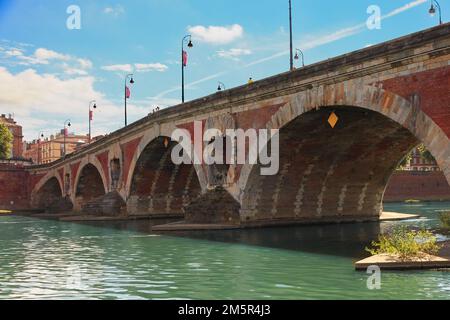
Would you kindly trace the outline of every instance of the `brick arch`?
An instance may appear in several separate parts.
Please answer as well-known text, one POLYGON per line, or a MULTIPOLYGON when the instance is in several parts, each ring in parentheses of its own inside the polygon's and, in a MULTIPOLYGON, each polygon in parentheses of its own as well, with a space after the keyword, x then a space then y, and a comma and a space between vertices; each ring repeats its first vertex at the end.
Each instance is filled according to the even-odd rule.
POLYGON ((171 150, 179 143, 172 141, 169 136, 161 135, 152 138, 152 135, 147 135, 141 142, 135 155, 139 155, 130 168, 128 184, 127 211, 132 215, 165 214, 183 214, 183 208, 187 206, 190 202, 202 193, 202 185, 204 186, 199 178, 203 173, 201 166, 190 165, 174 165, 171 159, 171 150), (167 148, 165 145, 166 138, 168 143, 167 148))
MULTIPOLYGON (((128 171, 127 178, 125 182, 125 191, 126 195, 125 198, 128 199, 130 195, 133 174, 135 171, 137 163, 145 149, 148 145, 157 139, 161 137, 166 138, 170 140, 173 130, 177 129, 175 126, 170 128, 165 128, 162 130, 156 130, 156 128, 151 128, 153 129, 147 131, 145 135, 141 138, 131 161, 128 171)), ((207 179, 203 167, 200 165, 194 165, 195 171, 201 187, 203 192, 205 192, 207 188, 207 179)))
MULTIPOLYGON (((310 117, 310 121, 314 121, 314 115, 322 113, 322 122, 325 114, 329 115, 333 110, 342 113, 346 112, 348 117, 356 117, 357 112, 362 112, 359 119, 363 119, 364 111, 379 119, 380 123, 385 119, 386 130, 392 130, 392 136, 404 142, 406 149, 421 141, 426 145, 437 161, 449 181, 450 149, 449 139, 445 134, 420 108, 418 101, 411 97, 411 102, 404 98, 375 86, 364 85, 360 82, 349 81, 343 83, 317 87, 291 96, 289 103, 278 111, 266 125, 266 129, 281 129, 281 136, 284 128, 288 128, 297 122, 303 117, 310 117)), ((332 180, 337 171, 341 170, 340 174, 349 174, 353 172, 351 168, 341 169, 334 163, 330 162, 325 166, 325 159, 321 165, 312 162, 297 165, 305 165, 304 171, 298 173, 298 179, 305 178, 308 182, 308 175, 319 175, 319 167, 322 181, 318 181, 314 187, 310 182, 298 187, 296 196, 290 201, 304 205, 304 199, 308 197, 316 202, 314 208, 308 208, 319 212, 320 219, 328 204, 323 197, 325 192, 335 192, 334 200, 337 204, 337 210, 343 211, 339 206, 349 191, 344 185, 340 189, 332 190, 331 183, 327 184, 326 180, 332 180), (304 189, 319 188, 317 194, 311 195, 304 189)), ((396 163, 401 160, 400 153, 408 151, 399 146, 395 146, 396 150, 389 152, 394 146, 389 145, 389 136, 379 135, 377 142, 387 150, 386 162, 383 167, 378 168, 378 173, 369 173, 369 179, 379 179, 376 190, 369 190, 372 182, 363 184, 356 202, 357 211, 361 211, 361 207, 368 206, 368 192, 375 192, 378 199, 374 198, 371 204, 372 213, 381 211, 382 207, 381 203, 386 185, 396 163)), ((256 195, 250 200, 249 192, 254 192, 255 186, 252 180, 254 166, 246 165, 242 169, 238 185, 239 194, 234 195, 241 203, 242 207, 241 211, 242 219, 251 219, 255 212, 251 212, 254 204, 258 202, 258 198, 268 197, 272 202, 286 203, 286 199, 278 199, 288 192, 272 190, 275 194, 269 195, 256 195)), ((265 183, 284 186, 290 178, 292 164, 285 167, 280 162, 280 174, 270 182, 265 183)), ((361 153, 372 156, 378 151, 367 148, 361 153)), ((275 206, 272 213, 267 213, 267 218, 273 219, 278 212, 275 206)), ((356 148, 350 144, 341 148, 356 148)), ((354 161, 364 162, 363 157, 354 161)), ((308 126, 306 121, 302 126, 308 126)), ((331 156, 327 160, 333 160, 331 156)))
POLYGON ((74 189, 72 193, 74 196, 76 193, 77 188, 78 190, 78 185, 80 177, 81 174, 83 170, 87 165, 91 165, 95 167, 97 170, 101 178, 105 193, 109 192, 108 191, 108 185, 106 176, 102 166, 99 160, 94 156, 90 156, 83 159, 80 164, 75 177, 73 177, 74 179, 74 189))
POLYGON ((63 189, 62 185, 61 180, 58 175, 52 174, 54 173, 50 173, 42 179, 35 188, 32 194, 31 199, 32 206, 35 208, 47 210, 55 205, 59 201, 63 198, 63 189))
POLYGON ((101 165, 96 157, 91 157, 89 158, 85 158, 81 163, 76 175, 73 192, 72 193, 72 201, 74 204, 75 210, 80 211, 85 204, 91 201, 108 193, 108 187, 106 178, 101 165), (86 185, 81 186, 82 179, 87 180, 82 182, 86 185), (89 193, 85 188, 85 187, 91 188, 89 193), (89 179, 93 179, 90 182, 89 179), (83 189, 79 188, 83 186, 83 189))
POLYGON ((50 171, 45 175, 39 181, 34 187, 31 193, 31 198, 32 200, 34 196, 50 179, 54 178, 58 181, 61 192, 61 196, 63 196, 64 185, 59 174, 54 170, 50 171))

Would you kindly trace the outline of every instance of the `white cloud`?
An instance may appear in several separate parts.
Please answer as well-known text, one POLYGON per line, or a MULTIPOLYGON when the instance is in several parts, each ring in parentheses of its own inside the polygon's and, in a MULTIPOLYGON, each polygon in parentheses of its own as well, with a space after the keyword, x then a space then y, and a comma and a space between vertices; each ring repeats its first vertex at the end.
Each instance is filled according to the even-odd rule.
POLYGON ((67 61, 71 59, 72 58, 68 55, 62 54, 55 51, 43 48, 39 48, 35 51, 34 56, 35 58, 40 61, 44 61, 48 63, 49 60, 58 60, 67 61))
POLYGON ((87 76, 88 74, 88 72, 87 71, 82 69, 72 68, 69 66, 65 66, 64 69, 65 74, 75 76, 87 76))
POLYGON ((29 56, 25 55, 22 51, 16 50, 14 55, 9 56, 13 56, 22 61, 20 64, 25 65, 37 65, 41 64, 44 65, 48 65, 51 60, 64 61, 69 61, 72 56, 59 53, 55 51, 43 48, 38 48, 33 55, 29 56))
POLYGON ((10 48, 12 49, 6 50, 4 52, 5 54, 10 57, 16 57, 21 56, 23 55, 23 51, 19 49, 15 48, 10 48))
POLYGON ((136 63, 135 65, 136 71, 141 72, 149 72, 154 71, 163 72, 167 70, 169 66, 159 63, 142 64, 136 63))
POLYGON ((244 32, 243 27, 238 24, 235 24, 231 26, 209 26, 207 27, 199 25, 197 26, 189 27, 188 30, 192 35, 195 40, 212 44, 227 44, 232 42, 242 37, 244 32))
POLYGON ((103 65, 102 70, 116 72, 127 72, 129 73, 134 71, 139 72, 153 72, 151 71, 163 72, 167 70, 169 66, 159 63, 150 63, 146 64, 140 63, 136 63, 134 64, 119 64, 104 66, 103 65))
POLYGON ((39 65, 48 65, 53 62, 64 62, 63 67, 66 68, 66 63, 69 63, 73 65, 78 64, 77 68, 84 69, 90 69, 93 65, 91 61, 87 59, 83 59, 74 57, 70 55, 57 52, 56 51, 44 48, 40 48, 36 49, 32 55, 27 55, 24 49, 20 48, 9 47, 1 51, 4 58, 13 63, 26 66, 39 65))
POLYGON ((249 49, 236 48, 232 48, 232 49, 225 50, 221 50, 217 51, 217 55, 220 57, 230 59, 236 60, 239 58, 238 57, 252 54, 252 51, 249 49))
POLYGON ((93 67, 93 63, 90 60, 86 59, 79 58, 78 60, 77 60, 79 64, 82 69, 91 69, 93 67))
POLYGON ((120 5, 117 5, 113 7, 107 7, 102 11, 106 14, 111 15, 115 17, 116 17, 125 13, 125 11, 124 7, 120 5))
POLYGON ((417 6, 430 1, 426 0, 416 0, 394 10, 383 16, 382 19, 384 19, 392 17, 410 9, 417 6))
MULTIPOLYGON (((25 139, 32 140, 36 138, 41 130, 45 130, 45 134, 49 135, 60 130, 66 119, 72 119, 72 131, 82 134, 87 134, 87 109, 89 101, 96 99, 98 108, 95 112, 94 119, 94 134, 103 134, 119 128, 123 125, 123 107, 121 101, 114 102, 107 99, 104 94, 94 89, 95 78, 91 76, 80 77, 76 76, 70 79, 65 79, 49 74, 41 74, 31 68, 15 74, 0 66, 0 113, 14 113, 19 124, 23 125, 25 139)), ((145 106, 136 106, 134 101, 129 104, 129 113, 130 121, 147 115, 151 110, 149 104, 145 106)))
POLYGON ((111 71, 128 72, 132 72, 133 70, 133 68, 131 64, 117 64, 115 65, 104 66, 100 68, 106 71, 111 71))

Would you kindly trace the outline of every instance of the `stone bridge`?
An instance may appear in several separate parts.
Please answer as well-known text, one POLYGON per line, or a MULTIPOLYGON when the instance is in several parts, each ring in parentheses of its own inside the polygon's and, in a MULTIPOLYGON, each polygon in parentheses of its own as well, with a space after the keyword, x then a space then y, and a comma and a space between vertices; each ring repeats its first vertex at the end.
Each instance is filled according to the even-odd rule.
POLYGON ((113 214, 129 216, 183 216, 188 223, 232 224, 246 226, 280 223, 360 221, 377 219, 383 209, 383 195, 391 175, 406 153, 422 141, 435 158, 450 183, 450 23, 440 26, 278 75, 247 85, 215 94, 158 112, 114 133, 82 150, 52 164, 29 168, 30 199, 33 207, 56 211, 66 210, 83 211, 87 214, 113 214), (260 165, 209 166, 205 165, 174 165, 171 160, 171 150, 179 142, 169 139, 176 128, 188 129, 193 135, 194 121, 201 121, 205 128, 214 127, 221 129, 280 129, 280 172, 273 176, 260 176, 260 165), (333 129, 327 121, 333 111, 340 119, 333 129))

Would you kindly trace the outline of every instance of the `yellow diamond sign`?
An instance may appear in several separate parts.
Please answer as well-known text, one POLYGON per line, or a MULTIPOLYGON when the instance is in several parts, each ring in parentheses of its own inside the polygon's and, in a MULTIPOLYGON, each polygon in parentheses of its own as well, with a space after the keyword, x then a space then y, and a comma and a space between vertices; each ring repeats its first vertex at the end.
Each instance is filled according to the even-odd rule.
POLYGON ((339 117, 334 113, 336 112, 332 112, 328 119, 328 122, 332 128, 334 128, 338 122, 339 121, 339 117))

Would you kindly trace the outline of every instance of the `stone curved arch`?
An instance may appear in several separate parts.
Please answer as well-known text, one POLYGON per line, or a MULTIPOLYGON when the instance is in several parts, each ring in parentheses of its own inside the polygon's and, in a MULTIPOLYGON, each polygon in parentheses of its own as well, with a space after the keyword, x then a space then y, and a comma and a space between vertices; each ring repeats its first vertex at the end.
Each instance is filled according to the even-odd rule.
MULTIPOLYGON (((266 125, 266 129, 281 129, 303 114, 321 108, 338 109, 343 106, 352 106, 377 112, 394 121, 410 131, 418 140, 422 141, 428 150, 432 153, 450 184, 450 139, 438 125, 426 114, 420 109, 420 102, 418 97, 411 97, 412 102, 392 92, 385 90, 378 86, 372 85, 366 85, 360 81, 351 80, 335 84, 323 85, 292 95, 288 103, 277 112, 266 125)), ((232 194, 237 199, 242 199, 254 165, 243 165, 236 190, 240 194, 232 194)))
MULTIPOLYGON (((32 206, 36 208, 40 206, 43 202, 41 201, 47 202, 47 206, 48 205, 52 204, 59 199, 63 199, 64 193, 63 184, 59 175, 55 170, 52 170, 43 177, 40 180, 33 189, 30 196, 30 202, 32 206), (58 190, 57 194, 53 194, 48 192, 49 191, 44 189, 47 187, 48 189, 48 183, 55 179, 57 180, 58 190)), ((46 206, 45 210, 49 209, 46 206)), ((38 209, 43 209, 42 207, 38 209)))
POLYGON ((78 188, 80 177, 83 170, 89 164, 94 166, 97 170, 102 180, 102 182, 104 189, 105 194, 108 193, 108 185, 105 173, 104 174, 102 166, 99 160, 94 156, 89 156, 84 158, 81 162, 75 178, 74 189, 72 193, 73 199, 74 197, 75 199, 78 188))
POLYGON ((56 178, 58 182, 61 192, 61 196, 63 196, 64 190, 64 185, 62 181, 60 176, 58 175, 56 171, 53 170, 48 172, 45 176, 41 178, 39 182, 35 185, 31 194, 31 198, 32 200, 35 196, 41 189, 45 184, 53 178, 56 178))
MULTIPOLYGON (((157 131, 155 127, 145 133, 137 147, 132 160, 131 160, 129 168, 129 172, 125 183, 126 197, 128 199, 130 195, 132 182, 134 173, 138 162, 140 158, 146 147, 158 138, 163 137, 171 139, 172 130, 171 132, 170 129, 163 130, 158 130, 157 131)), ((205 173, 201 165, 194 165, 195 170, 201 187, 203 192, 205 192, 207 187, 207 182, 205 173)), ((174 127, 171 129, 174 130, 178 128, 174 127)))

